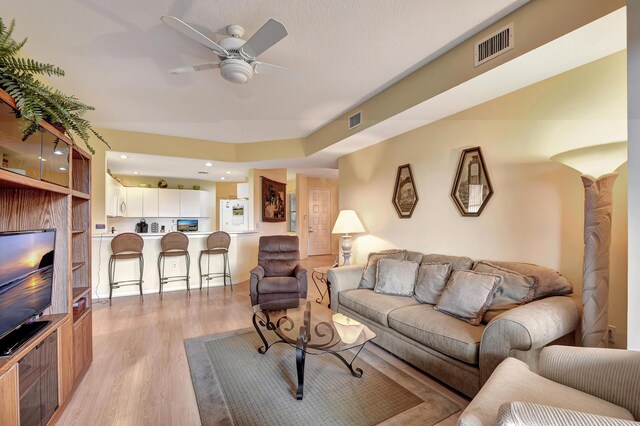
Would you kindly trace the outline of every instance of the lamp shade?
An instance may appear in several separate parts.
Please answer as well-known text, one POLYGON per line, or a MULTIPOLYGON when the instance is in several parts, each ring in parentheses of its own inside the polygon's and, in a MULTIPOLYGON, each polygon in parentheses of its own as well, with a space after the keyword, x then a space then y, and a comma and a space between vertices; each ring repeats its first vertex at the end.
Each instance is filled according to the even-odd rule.
POLYGON ((332 316, 332 320, 335 328, 338 333, 342 342, 346 344, 352 344, 356 342, 362 333, 364 327, 361 323, 346 316, 339 313, 332 316))
POLYGON ((341 210, 332 231, 333 234, 340 234, 361 233, 366 232, 356 213, 354 210, 341 210))
POLYGON ((615 142, 581 148, 565 152, 552 156, 551 159, 566 165, 580 172, 584 175, 588 175, 597 178, 609 173, 613 172, 627 160, 627 142, 615 142))

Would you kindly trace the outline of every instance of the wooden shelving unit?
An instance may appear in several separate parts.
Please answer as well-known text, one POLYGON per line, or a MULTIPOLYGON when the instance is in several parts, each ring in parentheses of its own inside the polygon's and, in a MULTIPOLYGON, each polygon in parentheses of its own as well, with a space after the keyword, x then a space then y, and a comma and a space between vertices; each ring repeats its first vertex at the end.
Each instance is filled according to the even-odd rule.
POLYGON ((11 357, 0 358, 0 393, 3 397, 0 412, 0 424, 10 426, 20 424, 20 395, 28 389, 20 389, 20 362, 47 340, 55 339, 58 392, 57 399, 58 405, 48 423, 52 424, 70 399, 75 388, 92 362, 92 318, 90 273, 91 157, 71 142, 67 137, 47 123, 41 123, 41 130, 22 142, 22 122, 14 114, 15 105, 9 95, 0 90, 0 162, 0 188, 0 231, 11 231, 56 228, 56 236, 52 304, 41 319, 50 321, 49 325, 35 335, 11 357), (54 151, 64 151, 64 156, 56 152, 50 157, 46 168, 37 155, 45 156, 45 147, 50 154, 54 151), (24 148, 41 145, 40 155, 24 148), (83 303, 83 309, 74 314, 73 304, 83 303), (64 161, 64 167, 51 167, 57 161, 64 161))

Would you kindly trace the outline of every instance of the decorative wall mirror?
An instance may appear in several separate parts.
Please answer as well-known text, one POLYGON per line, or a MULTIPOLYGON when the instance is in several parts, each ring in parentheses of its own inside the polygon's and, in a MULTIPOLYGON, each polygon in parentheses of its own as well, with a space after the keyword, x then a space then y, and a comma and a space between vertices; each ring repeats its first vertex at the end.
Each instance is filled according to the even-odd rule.
POLYGON ((460 212, 464 216, 479 216, 488 202, 492 195, 493 191, 491 183, 480 147, 475 147, 462 151, 455 179, 451 193, 453 199, 460 212))
POLYGON ((393 204, 400 218, 410 218, 418 201, 418 197, 412 173, 410 164, 406 164, 398 167, 397 175, 395 185, 393 196, 393 204))

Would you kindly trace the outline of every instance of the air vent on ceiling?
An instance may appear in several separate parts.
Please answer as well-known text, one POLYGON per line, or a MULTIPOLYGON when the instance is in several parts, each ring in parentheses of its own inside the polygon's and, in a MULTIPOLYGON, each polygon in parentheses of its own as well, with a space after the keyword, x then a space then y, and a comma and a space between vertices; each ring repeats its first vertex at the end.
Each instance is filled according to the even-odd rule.
POLYGON ((358 126, 361 122, 362 115, 361 111, 351 115, 348 119, 348 129, 350 130, 358 126))
POLYGON ((474 66, 478 66, 513 48, 514 46, 514 32, 513 23, 511 23, 487 37, 475 43, 474 48, 474 66))

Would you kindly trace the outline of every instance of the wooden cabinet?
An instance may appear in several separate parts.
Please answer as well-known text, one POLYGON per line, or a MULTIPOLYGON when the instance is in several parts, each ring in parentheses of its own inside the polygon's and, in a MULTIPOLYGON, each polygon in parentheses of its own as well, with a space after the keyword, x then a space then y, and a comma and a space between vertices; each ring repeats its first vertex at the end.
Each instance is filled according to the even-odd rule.
POLYGON ((143 209, 143 188, 131 187, 126 187, 126 217, 140 218, 144 216, 143 209))
POLYGON ((74 380, 78 381, 92 362, 92 315, 87 315, 82 319, 75 322, 73 326, 74 341, 73 362, 74 380))
POLYGON ((200 217, 200 191, 190 190, 179 190, 179 216, 184 218, 193 217, 200 217))
POLYGON ((59 397, 60 401, 66 401, 72 393, 74 385, 74 376, 73 353, 72 349, 74 345, 73 324, 72 320, 68 319, 59 329, 58 336, 58 353, 59 385, 60 393, 59 397))
POLYGON ((159 196, 158 198, 159 202, 158 217, 180 217, 180 190, 176 189, 159 189, 159 196))
POLYGON ((159 217, 159 189, 155 188, 142 188, 143 208, 143 217, 159 217))
POLYGON ((19 412, 18 379, 18 365, 14 364, 10 369, 0 376, 0 425, 19 425, 19 412))
POLYGON ((20 425, 25 426, 46 425, 58 407, 58 351, 57 332, 54 331, 41 343, 31 350, 18 362, 19 370, 20 425))

